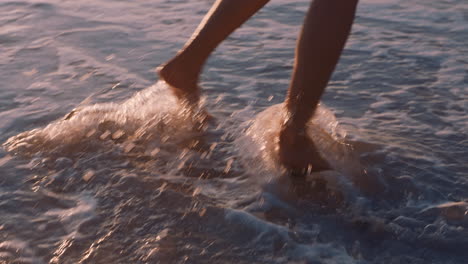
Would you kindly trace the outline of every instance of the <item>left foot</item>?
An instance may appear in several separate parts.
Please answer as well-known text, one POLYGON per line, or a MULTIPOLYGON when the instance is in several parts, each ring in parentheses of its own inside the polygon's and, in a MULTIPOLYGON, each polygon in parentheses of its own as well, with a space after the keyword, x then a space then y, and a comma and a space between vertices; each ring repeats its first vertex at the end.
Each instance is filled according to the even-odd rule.
POLYGON ((191 66, 191 63, 187 63, 182 55, 178 55, 166 63, 158 67, 156 70, 161 80, 165 81, 174 95, 178 98, 180 103, 188 110, 194 121, 202 127, 207 123, 214 119, 207 111, 200 106, 200 88, 197 83, 200 70, 199 68, 191 66))
POLYGON ((177 56, 163 65, 158 67, 156 70, 161 80, 165 81, 169 86, 171 90, 181 102, 190 105, 198 105, 200 97, 200 89, 197 84, 198 80, 199 70, 194 68, 192 69, 189 64, 182 62, 183 59, 177 56))

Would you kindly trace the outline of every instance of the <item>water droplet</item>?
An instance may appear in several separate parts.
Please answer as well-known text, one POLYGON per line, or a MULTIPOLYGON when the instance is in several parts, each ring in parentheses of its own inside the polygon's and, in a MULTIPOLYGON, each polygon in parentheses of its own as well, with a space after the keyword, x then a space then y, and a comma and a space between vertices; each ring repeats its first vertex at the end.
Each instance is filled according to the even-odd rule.
POLYGON ((87 171, 86 171, 82 177, 83 180, 87 182, 91 180, 94 176, 95 174, 94 170, 89 170, 87 171))

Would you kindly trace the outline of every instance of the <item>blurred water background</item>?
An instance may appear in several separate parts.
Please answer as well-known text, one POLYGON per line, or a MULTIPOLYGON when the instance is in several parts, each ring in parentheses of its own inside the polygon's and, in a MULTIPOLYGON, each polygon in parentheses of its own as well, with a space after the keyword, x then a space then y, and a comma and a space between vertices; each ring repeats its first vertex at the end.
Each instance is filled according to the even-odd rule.
POLYGON ((280 108, 270 106, 283 102, 291 73, 296 38, 309 2, 305 0, 274 0, 220 46, 207 64, 201 83, 208 110, 218 121, 201 133, 181 110, 163 83, 158 82, 153 68, 172 57, 191 34, 213 1, 165 0, 142 1, 104 0, 3 0, 0 4, 0 143, 5 144, 0 150, 0 263, 466 263, 468 243, 468 2, 464 0, 361 0, 352 34, 310 132, 320 143, 321 150, 333 164, 334 170, 283 183, 270 148, 278 128, 280 108), (380 183, 380 189, 373 183, 363 184, 378 191, 367 193, 349 181, 357 169, 380 183), (76 113, 67 119, 62 118, 76 108, 76 113))

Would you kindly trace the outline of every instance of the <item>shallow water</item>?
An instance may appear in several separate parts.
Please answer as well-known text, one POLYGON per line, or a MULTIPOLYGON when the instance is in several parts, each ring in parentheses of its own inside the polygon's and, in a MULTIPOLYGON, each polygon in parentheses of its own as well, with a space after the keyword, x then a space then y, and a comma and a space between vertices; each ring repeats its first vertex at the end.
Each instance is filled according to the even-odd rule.
POLYGON ((283 100, 293 61, 295 41, 308 0, 274 0, 218 48, 206 66, 202 82, 207 108, 217 122, 205 128, 176 104, 164 83, 158 82, 153 68, 171 57, 183 44, 213 1, 85 1, 26 1, 1 1, 0 6, 0 141, 4 144, 0 151, 0 262, 11 263, 465 263, 468 243, 468 114, 468 3, 462 0, 428 1, 361 0, 352 35, 309 132, 334 170, 311 174, 306 179, 284 178, 275 158, 275 136, 281 116, 279 103, 283 100))

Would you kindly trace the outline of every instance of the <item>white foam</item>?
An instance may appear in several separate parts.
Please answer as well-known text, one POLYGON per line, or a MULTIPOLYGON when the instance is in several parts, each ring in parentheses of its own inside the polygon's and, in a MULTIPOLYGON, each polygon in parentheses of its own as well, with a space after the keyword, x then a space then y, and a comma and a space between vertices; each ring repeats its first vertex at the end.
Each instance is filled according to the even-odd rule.
POLYGON ((265 236, 266 237, 273 238, 277 236, 283 240, 287 240, 289 237, 287 228, 285 227, 261 220, 248 213, 244 211, 232 209, 226 209, 225 216, 226 221, 234 223, 243 226, 246 230, 246 232, 252 232, 258 240, 265 236))
POLYGON ((31 247, 28 242, 23 241, 16 239, 11 240, 6 240, 0 243, 0 263, 41 263, 35 255, 31 247))
POLYGON ((96 199, 90 195, 82 194, 77 197, 73 197, 73 200, 76 200, 76 206, 70 208, 64 209, 53 209, 48 211, 43 214, 46 219, 56 219, 60 221, 64 226, 69 234, 75 235, 79 228, 81 224, 95 216, 95 210, 97 203, 96 199))
MULTIPOLYGON (((242 230, 246 237, 252 236, 250 243, 254 244, 269 245, 273 247, 273 244, 279 242, 285 245, 286 254, 289 260, 302 261, 320 261, 320 263, 344 263, 342 264, 356 263, 355 259, 347 254, 346 250, 342 247, 329 244, 318 243, 306 244, 298 243, 291 238, 290 233, 291 231, 287 227, 275 224, 259 219, 248 213, 243 211, 231 209, 225 209, 225 220, 229 223, 242 230)), ((312 235, 318 235, 318 230, 317 232, 312 235)))

